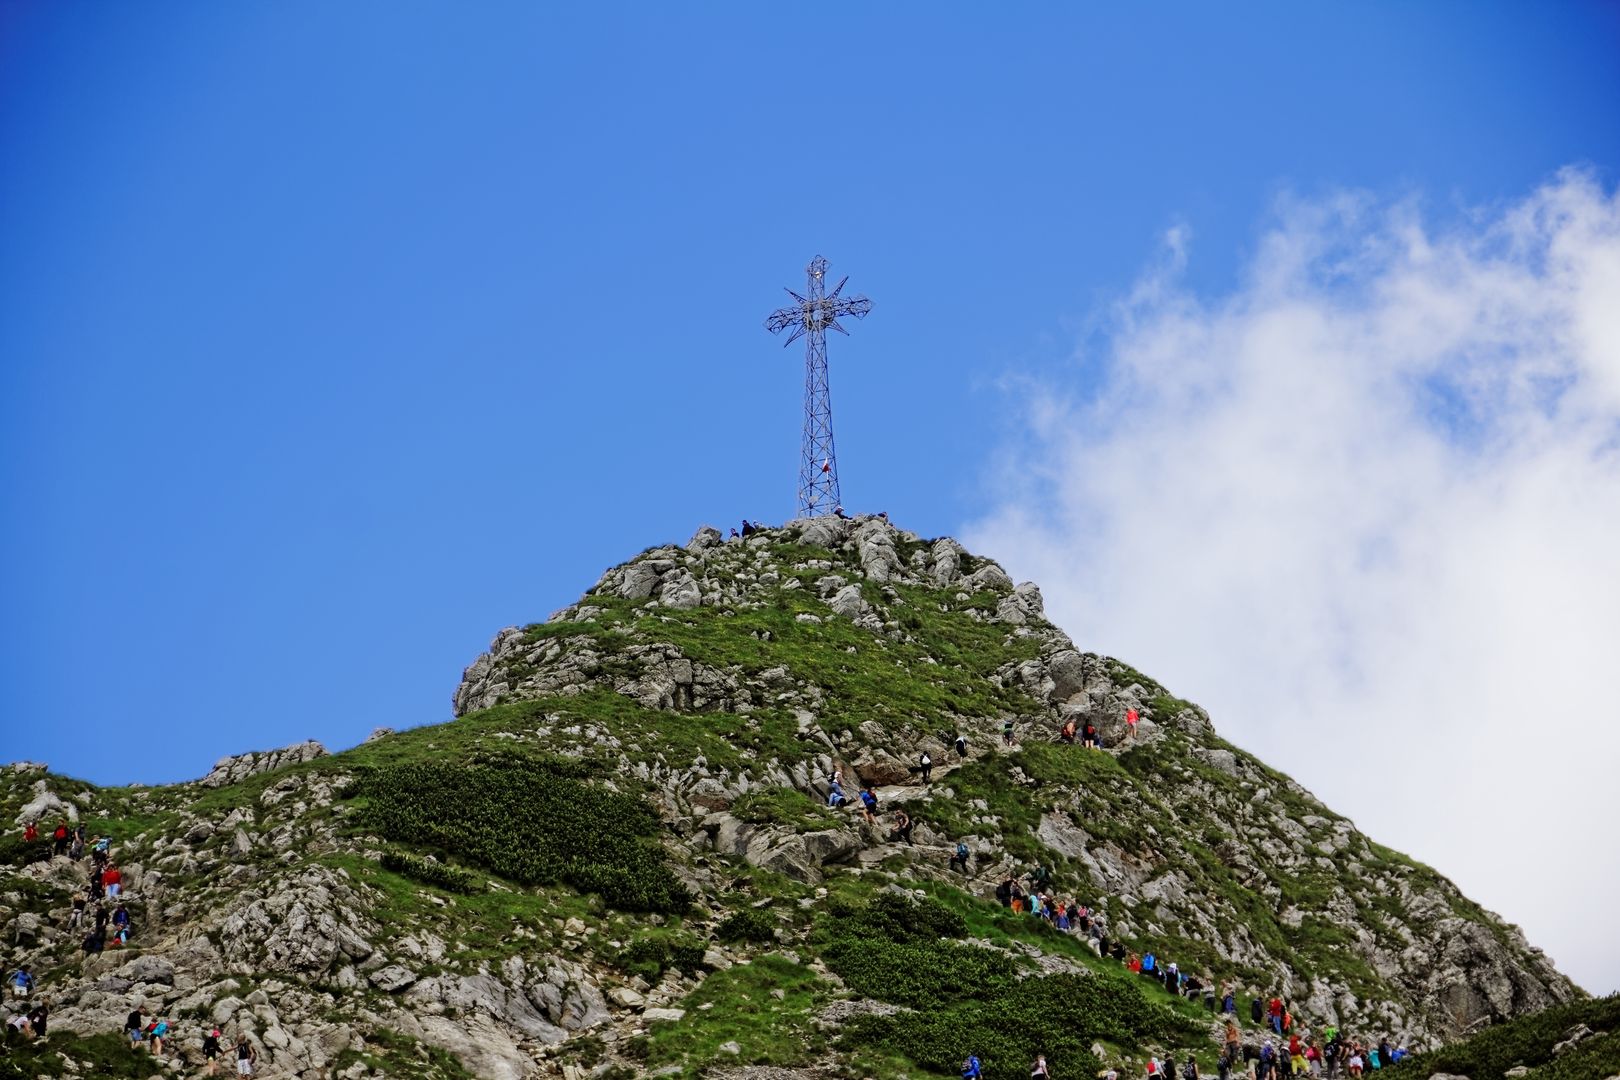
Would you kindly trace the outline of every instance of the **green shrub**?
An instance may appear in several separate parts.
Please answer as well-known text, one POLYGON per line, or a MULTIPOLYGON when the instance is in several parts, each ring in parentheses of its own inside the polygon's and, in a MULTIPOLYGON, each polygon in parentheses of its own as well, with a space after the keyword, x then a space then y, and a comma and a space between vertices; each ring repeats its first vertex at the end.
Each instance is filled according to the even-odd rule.
POLYGON ((1504 1080, 1507 1070, 1522 1064, 1533 1070, 1524 1080, 1600 1080, 1613 1074, 1619 1057, 1609 1055, 1616 1047, 1615 1033, 1620 1033, 1620 993, 1603 998, 1572 1002, 1492 1026, 1459 1042, 1407 1059, 1380 1074, 1399 1080, 1418 1080, 1438 1072, 1466 1075, 1474 1080, 1504 1080), (1594 1031, 1611 1033, 1610 1038, 1585 1040, 1574 1049, 1554 1059, 1552 1049, 1577 1024, 1585 1024, 1594 1031))
POLYGON ((638 932, 613 959, 617 966, 631 974, 639 975, 651 982, 655 982, 668 970, 672 969, 693 975, 703 967, 704 944, 692 935, 684 932, 651 929, 638 932))
POLYGON ((430 861, 395 852, 386 852, 379 861, 384 869, 445 890, 466 895, 472 895, 485 891, 485 885, 478 876, 467 870, 439 862, 430 861))
POLYGON ((651 809, 639 798, 597 787, 580 779, 575 765, 511 756, 464 764, 404 764, 380 768, 363 775, 355 787, 361 803, 359 823, 393 841, 450 854, 522 885, 564 883, 582 891, 598 893, 606 903, 621 910, 678 913, 688 910, 692 897, 672 873, 657 839, 660 823, 651 809))
POLYGON ((20 867, 39 862, 47 861, 51 856, 51 839, 43 838, 33 841, 25 841, 19 836, 6 836, 0 839, 0 865, 20 867))
POLYGON ((843 1044, 902 1056, 931 1071, 951 1074, 970 1053, 980 1056, 988 1080, 1022 1080, 1036 1054, 1045 1054, 1055 1075, 1086 1075, 1096 1066, 1088 1048, 1097 1039, 1135 1047, 1151 1040, 1192 1040, 1208 1037, 1169 1008, 1148 1001, 1129 983, 1092 976, 1059 975, 1029 978, 1000 986, 989 996, 882 1018, 868 1017, 851 1024, 842 1038, 843 1044))
POLYGON ((751 791, 739 798, 731 808, 731 813, 742 820, 754 824, 786 826, 802 832, 828 828, 837 824, 837 818, 827 811, 818 800, 794 788, 778 787, 751 791))
POLYGON ((768 943, 774 941, 777 919, 764 909, 746 908, 728 915, 717 927, 716 932, 720 940, 727 942, 741 942, 768 943))

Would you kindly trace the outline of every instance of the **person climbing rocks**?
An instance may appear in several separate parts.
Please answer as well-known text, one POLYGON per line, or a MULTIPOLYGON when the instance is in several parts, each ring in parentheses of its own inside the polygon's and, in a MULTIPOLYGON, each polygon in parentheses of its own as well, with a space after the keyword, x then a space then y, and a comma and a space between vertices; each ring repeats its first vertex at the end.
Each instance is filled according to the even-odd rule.
POLYGON ((34 843, 39 839, 38 824, 36 820, 30 820, 25 824, 23 838, 25 843, 34 843))
POLYGON ((35 979, 30 970, 28 965, 22 965, 14 975, 11 981, 12 993, 13 998, 26 1000, 32 993, 35 987, 35 979))
POLYGON ((1050 1071, 1044 1054, 1038 1054, 1036 1059, 1031 1068, 1031 1080, 1050 1080, 1050 1071))
POLYGON ((954 747, 959 759, 965 760, 967 756, 967 740, 965 734, 959 733, 955 736, 954 743, 954 747))
POLYGON ((1060 729, 1059 734, 1062 741, 1070 745, 1074 744, 1076 737, 1076 726, 1075 721, 1071 718, 1064 723, 1060 729))
POLYGON ((115 929, 120 929, 127 928, 130 923, 130 917, 126 907, 121 901, 111 915, 111 922, 115 929))
POLYGON ((146 1024, 144 1006, 138 1006, 129 1015, 126 1019, 125 1030, 132 1047, 138 1048, 144 1037, 144 1031, 146 1024))
POLYGON ((18 1013, 7 1020, 6 1040, 8 1045, 18 1037, 26 1041, 32 1039, 34 1033, 26 1013, 18 1013))
POLYGON ((101 882, 109 898, 115 899, 121 894, 122 886, 122 874, 118 867, 114 864, 109 863, 106 870, 101 873, 101 882))
POLYGON ((215 1075, 218 1055, 221 1049, 220 1041, 221 1031, 215 1026, 204 1037, 202 1041, 202 1052, 206 1062, 206 1071, 209 1076, 215 1075))
POLYGON ((1200 1075, 1195 1058, 1189 1057, 1183 1067, 1182 1076, 1182 1080, 1200 1080, 1200 1075))
POLYGON ((971 853, 965 841, 959 841, 949 862, 948 869, 953 870, 959 869, 964 875, 968 873, 968 863, 971 853))
POLYGON ((1004 721, 1002 728, 1002 735, 1004 746, 1011 747, 1015 746, 1014 725, 1013 719, 1009 718, 1004 721))
POLYGON ((1126 741, 1133 741, 1139 718, 1139 714, 1137 709, 1133 707, 1128 707, 1125 714, 1126 728, 1126 741))
POLYGON ((49 1014, 49 1008, 45 1003, 41 1003, 28 1013, 29 1023, 35 1037, 44 1038, 48 1034, 49 1014))
POLYGON ((69 840, 69 832, 66 820, 61 819, 53 832, 53 855, 62 856, 66 854, 69 840))
POLYGON ((876 815, 879 809, 877 797, 871 785, 867 785, 860 793, 863 815, 867 823, 876 824, 876 815))
POLYGON ((1095 749, 1100 747, 1100 741, 1097 728, 1094 723, 1088 721, 1085 726, 1083 732, 1082 744, 1086 747, 1095 749))
POLYGON ((931 771, 933 766, 933 762, 931 756, 925 749, 921 754, 919 760, 919 770, 923 783, 927 784, 931 783, 931 771))
POLYGON ((1230 986, 1223 987, 1222 1008, 1222 1012, 1226 1014, 1235 1016, 1236 1010, 1235 996, 1230 986))
POLYGON ((1264 1002, 1257 996, 1253 996, 1251 1000, 1250 1012, 1251 1016, 1251 1022, 1258 1025, 1262 1023, 1264 1014, 1264 1002))
POLYGON ((899 839, 909 846, 913 845, 912 836, 914 825, 911 819, 904 809, 897 809, 890 838, 891 841, 899 839))
POLYGON ((1030 882, 1032 887, 1037 890, 1043 889, 1049 885, 1051 880, 1050 870, 1042 863, 1038 864, 1024 876, 1030 882))
POLYGON ((741 536, 744 538, 750 537, 757 527, 751 523, 748 519, 744 518, 741 523, 741 536))
POLYGON ((238 1037, 235 1049, 238 1076, 250 1078, 253 1074, 257 1055, 255 1050, 249 1042, 246 1033, 241 1033, 238 1037))
POLYGON ((1274 1032, 1280 1036, 1283 1029, 1283 1014, 1284 1010, 1283 1003, 1280 997, 1274 996, 1269 1003, 1269 1009, 1270 1023, 1274 1032))
POLYGON ((1013 881, 1012 877, 1005 877, 996 887, 994 894, 998 902, 1005 908, 1011 905, 1013 886, 1013 881))
POLYGON ((964 1063, 960 1074, 963 1080, 980 1080, 982 1076, 982 1069, 980 1060, 976 1054, 970 1054, 964 1063))
POLYGON ((169 1031, 169 1024, 159 1017, 148 1025, 145 1032, 149 1045, 150 1053, 155 1056, 162 1054, 165 1039, 169 1031))

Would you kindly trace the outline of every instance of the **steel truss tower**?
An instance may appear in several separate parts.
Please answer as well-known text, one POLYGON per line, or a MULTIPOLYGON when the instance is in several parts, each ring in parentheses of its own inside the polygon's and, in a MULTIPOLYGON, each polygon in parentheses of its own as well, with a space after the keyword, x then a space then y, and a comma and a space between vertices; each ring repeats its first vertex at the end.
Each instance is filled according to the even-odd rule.
POLYGON ((841 297, 847 276, 829 293, 824 289, 828 261, 818 255, 807 265, 808 287, 806 296, 787 289, 797 305, 776 310, 767 318, 766 327, 772 334, 791 329, 783 347, 802 337, 806 339, 805 409, 798 488, 798 515, 811 518, 839 509, 841 500, 833 435, 825 332, 828 328, 848 335, 837 320, 844 315, 865 318, 873 304, 864 296, 841 297))

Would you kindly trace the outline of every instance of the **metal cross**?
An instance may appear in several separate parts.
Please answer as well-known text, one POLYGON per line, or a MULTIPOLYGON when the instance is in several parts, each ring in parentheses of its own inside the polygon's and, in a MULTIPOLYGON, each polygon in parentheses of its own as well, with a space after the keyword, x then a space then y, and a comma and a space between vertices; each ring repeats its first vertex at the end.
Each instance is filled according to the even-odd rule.
POLYGON ((806 340, 805 410, 798 494, 799 516, 812 517, 842 509, 832 425, 825 332, 829 328, 848 335, 838 319, 846 315, 864 319, 873 306, 870 300, 860 295, 845 297, 841 295, 847 276, 828 294, 824 287, 828 262, 819 255, 809 263, 807 296, 785 289, 797 304, 771 313, 765 327, 774 334, 791 329, 783 347, 804 336, 806 340))

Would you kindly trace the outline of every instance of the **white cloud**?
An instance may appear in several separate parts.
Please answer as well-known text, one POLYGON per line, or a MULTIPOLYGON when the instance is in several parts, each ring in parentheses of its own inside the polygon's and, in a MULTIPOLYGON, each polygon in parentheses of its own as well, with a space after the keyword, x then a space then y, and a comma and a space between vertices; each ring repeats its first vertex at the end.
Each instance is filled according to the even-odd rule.
POLYGON ((1383 205, 1362 196, 1283 202, 1241 287, 1220 298, 1197 297, 1178 282, 1188 240, 1179 228, 1167 238, 1166 260, 1108 314, 1100 384, 1043 380, 1023 387, 1025 437, 1007 450, 994 511, 965 531, 967 543, 1042 585, 1050 613, 1082 646, 1124 658, 1210 709, 1219 731, 1292 775, 1379 840, 1430 862, 1476 899, 1516 922, 1585 988, 1620 989, 1620 925, 1611 914, 1620 891, 1620 380, 1620 197, 1572 170, 1523 199, 1436 230, 1413 204, 1383 205))

